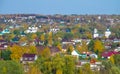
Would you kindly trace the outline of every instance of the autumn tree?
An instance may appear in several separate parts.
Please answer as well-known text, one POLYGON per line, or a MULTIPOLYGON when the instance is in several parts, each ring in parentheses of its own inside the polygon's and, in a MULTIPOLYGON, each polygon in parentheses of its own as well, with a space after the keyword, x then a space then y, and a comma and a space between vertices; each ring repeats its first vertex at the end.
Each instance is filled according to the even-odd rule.
POLYGON ((58 49, 61 51, 62 51, 62 47, 61 44, 57 44, 58 49))
POLYGON ((63 58, 64 57, 59 54, 57 54, 57 55, 53 57, 53 63, 55 70, 56 68, 56 73, 62 72, 61 73, 63 72, 63 68, 65 64, 64 61, 66 60, 63 58))
POLYGON ((28 53, 36 54, 37 52, 37 48, 34 46, 29 46, 28 48, 29 52, 28 53))
POLYGON ((99 53, 103 52, 104 50, 104 46, 102 42, 103 41, 101 41, 97 39, 96 41, 95 39, 94 46, 94 52, 99 53))
POLYGON ((88 51, 88 47, 86 42, 84 41, 82 41, 81 45, 77 44, 76 48, 80 53, 87 52, 88 51))
POLYGON ((83 65, 82 68, 83 72, 82 70, 83 74, 93 74, 91 68, 90 69, 90 65, 91 64, 87 63, 83 65))
POLYGON ((72 54, 71 53, 74 49, 73 45, 72 44, 68 45, 68 46, 67 50, 68 54, 72 54))
POLYGON ((33 33, 35 34, 32 34, 31 38, 33 39, 33 40, 37 38, 37 34, 33 33))
POLYGON ((63 70, 63 74, 75 74, 75 58, 74 58, 70 56, 66 56, 64 57, 65 59, 65 64, 63 68, 65 68, 63 70))
POLYGON ((88 32, 85 32, 86 37, 89 39, 93 38, 92 37, 92 33, 88 32))
POLYGON ((31 66, 29 72, 28 70, 27 74, 42 74, 39 68, 35 65, 31 66))
POLYGON ((111 55, 110 58, 111 63, 112 62, 113 65, 114 63, 114 55, 111 55))
POLYGON ((52 32, 50 32, 48 36, 48 45, 51 46, 52 46, 53 42, 52 37, 52 32))
POLYGON ((40 37, 40 40, 43 41, 45 40, 45 35, 43 33, 40 37))
POLYGON ((56 74, 63 74, 61 70, 59 68, 56 72, 56 74))
POLYGON ((10 55, 12 60, 14 60, 19 61, 22 56, 24 52, 24 49, 20 46, 16 45, 12 45, 14 46, 10 47, 10 50, 12 54, 10 55))
POLYGON ((20 42, 26 42, 27 41, 27 37, 25 36, 24 36, 20 38, 20 42))
POLYGON ((47 57, 45 58, 50 57, 50 49, 47 47, 41 52, 41 56, 45 57, 47 57))

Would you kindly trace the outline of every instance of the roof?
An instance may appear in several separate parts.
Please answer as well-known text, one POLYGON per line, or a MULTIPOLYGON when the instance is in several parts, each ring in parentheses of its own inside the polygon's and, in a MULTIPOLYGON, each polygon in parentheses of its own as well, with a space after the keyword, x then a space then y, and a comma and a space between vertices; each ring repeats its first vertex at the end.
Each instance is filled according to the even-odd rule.
POLYGON ((120 52, 113 51, 109 51, 107 52, 103 52, 102 55, 104 57, 108 57, 114 54, 120 54, 120 52))
MULTIPOLYGON (((52 46, 54 47, 48 47, 50 50, 51 54, 55 53, 60 52, 59 48, 52 46)), ((37 46, 37 52, 41 53, 46 47, 47 46, 39 45, 41 46, 37 46)))
POLYGON ((57 47, 49 47, 51 52, 51 53, 55 53, 60 52, 59 48, 57 47))
POLYGON ((0 42, 8 42, 5 40, 0 40, 0 42))
POLYGON ((35 57, 36 54, 32 54, 24 53, 22 57, 29 57, 27 58, 31 57, 35 57))

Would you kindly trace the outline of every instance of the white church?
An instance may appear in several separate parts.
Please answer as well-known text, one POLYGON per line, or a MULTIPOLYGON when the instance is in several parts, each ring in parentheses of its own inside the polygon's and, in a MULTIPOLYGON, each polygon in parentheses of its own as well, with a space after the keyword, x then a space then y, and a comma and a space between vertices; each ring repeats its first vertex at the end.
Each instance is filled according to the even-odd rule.
POLYGON ((105 37, 108 38, 109 38, 110 34, 111 36, 111 32, 108 28, 105 32, 105 37))
POLYGON ((99 34, 97 29, 95 27, 94 31, 93 38, 95 38, 99 37, 99 34))

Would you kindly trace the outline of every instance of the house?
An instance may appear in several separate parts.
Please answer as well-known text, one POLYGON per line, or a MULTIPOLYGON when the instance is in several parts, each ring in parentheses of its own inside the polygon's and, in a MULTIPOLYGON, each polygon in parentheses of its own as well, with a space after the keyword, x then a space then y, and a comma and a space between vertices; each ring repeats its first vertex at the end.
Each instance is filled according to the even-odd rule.
MULTIPOLYGON (((58 47, 52 46, 53 47, 48 47, 50 50, 50 55, 53 56, 58 53, 62 52, 61 51, 58 47)), ((36 46, 38 54, 41 54, 46 47, 47 46, 42 45, 38 45, 40 46, 36 46)), ((47 55, 47 54, 46 53, 46 55, 47 55)))
POLYGON ((89 55, 91 58, 98 58, 98 55, 94 53, 93 53, 89 55))
POLYGON ((75 45, 75 42, 70 39, 62 39, 62 45, 65 45, 70 44, 75 45))
POLYGON ((96 62, 92 64, 90 64, 90 66, 91 70, 96 71, 96 70, 99 71, 102 67, 102 62, 96 62))
POLYGON ((70 40, 76 43, 81 43, 82 41, 82 39, 72 39, 74 40, 70 40))
POLYGON ((22 36, 26 36, 26 35, 23 30, 22 32, 21 30, 20 35, 22 36))
POLYGON ((75 50, 73 50, 71 54, 71 55, 75 56, 79 56, 80 54, 75 50))
POLYGON ((58 53, 62 52, 61 51, 58 47, 52 46, 53 47, 48 47, 50 48, 51 56, 53 56, 58 53))
POLYGON ((5 50, 8 46, 8 42, 4 40, 0 40, 0 50, 5 50))
POLYGON ((14 37, 11 41, 16 43, 19 42, 20 38, 16 36, 17 37, 14 37))
POLYGON ((111 49, 112 45, 110 44, 106 44, 105 47, 107 49, 111 49))
POLYGON ((6 30, 5 28, 2 32, 3 34, 10 33, 10 30, 6 28, 6 30))
POLYGON ((0 50, 4 50, 9 46, 4 44, 2 45, 0 45, 0 50))
POLYGON ((38 58, 36 54, 34 54, 24 53, 21 58, 21 60, 20 58, 21 63, 25 64, 29 63, 33 63, 36 59, 37 61, 37 57, 38 58))
POLYGON ((120 42, 120 39, 116 38, 114 38, 113 42, 116 43, 120 42))
POLYGON ((24 53, 21 58, 20 61, 23 65, 24 69, 25 72, 29 71, 30 67, 29 64, 34 62, 34 61, 38 59, 36 58, 38 58, 36 54, 34 54, 24 53))
POLYGON ((28 27, 28 29, 24 32, 27 33, 36 33, 38 31, 38 27, 34 26, 30 26, 32 27, 28 27))
POLYGON ((120 52, 120 47, 116 47, 118 48, 114 49, 114 51, 119 52, 120 52))
POLYGON ((6 34, 10 33, 10 30, 6 28, 7 29, 4 29, 1 33, 0 31, 0 35, 6 34))
POLYGON ((0 45, 5 44, 8 42, 5 40, 0 40, 0 45))
POLYGON ((53 28, 50 27, 50 31, 48 32, 58 33, 56 32, 60 31, 60 30, 57 26, 53 28))
POLYGON ((79 51, 75 50, 74 49, 71 53, 72 56, 76 56, 78 59, 79 57, 86 58, 87 56, 87 54, 79 53, 79 51))
POLYGON ((113 51, 109 51, 107 52, 103 52, 102 54, 102 58, 106 58, 109 59, 111 57, 109 56, 120 54, 120 52, 113 51))

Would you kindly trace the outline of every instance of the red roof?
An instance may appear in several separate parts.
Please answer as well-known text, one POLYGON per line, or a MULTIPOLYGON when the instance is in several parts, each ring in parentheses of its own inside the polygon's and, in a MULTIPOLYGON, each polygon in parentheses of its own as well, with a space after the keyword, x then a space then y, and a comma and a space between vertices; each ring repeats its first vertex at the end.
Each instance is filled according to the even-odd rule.
POLYGON ((113 51, 109 51, 107 52, 103 52, 102 55, 104 57, 108 57, 114 54, 120 54, 120 52, 113 51))

